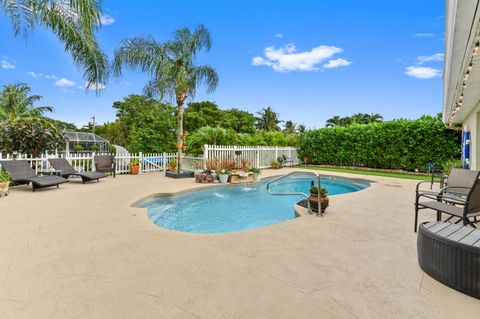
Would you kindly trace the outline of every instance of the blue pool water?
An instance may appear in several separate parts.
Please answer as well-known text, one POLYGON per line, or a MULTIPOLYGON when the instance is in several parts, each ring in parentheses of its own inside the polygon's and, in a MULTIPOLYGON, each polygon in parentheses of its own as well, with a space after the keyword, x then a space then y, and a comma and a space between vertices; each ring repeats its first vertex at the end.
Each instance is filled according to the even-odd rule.
MULTIPOLYGON (((147 208, 149 217, 156 225, 176 231, 196 233, 218 233, 231 232, 251 229, 283 222, 295 218, 293 204, 305 198, 301 196, 272 196, 266 192, 267 179, 259 183, 243 185, 231 185, 214 187, 190 192, 185 194, 169 197, 156 197, 143 202, 138 206, 147 208)), ((321 180, 322 186, 328 189, 329 196, 358 191, 369 186, 369 182, 337 178, 331 178, 324 176, 321 180)), ((317 179, 307 175, 298 177, 291 177, 272 184, 271 190, 275 192, 309 192, 311 181, 317 179)))

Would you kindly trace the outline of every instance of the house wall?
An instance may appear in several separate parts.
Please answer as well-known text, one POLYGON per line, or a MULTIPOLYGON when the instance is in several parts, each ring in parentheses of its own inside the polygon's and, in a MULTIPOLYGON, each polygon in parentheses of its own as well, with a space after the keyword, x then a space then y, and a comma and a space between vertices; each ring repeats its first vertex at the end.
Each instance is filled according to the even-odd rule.
POLYGON ((470 168, 474 170, 480 170, 480 100, 472 111, 468 115, 463 122, 463 126, 464 130, 469 130, 471 133, 471 147, 470 145, 471 152, 470 159, 471 165, 470 163, 470 168))

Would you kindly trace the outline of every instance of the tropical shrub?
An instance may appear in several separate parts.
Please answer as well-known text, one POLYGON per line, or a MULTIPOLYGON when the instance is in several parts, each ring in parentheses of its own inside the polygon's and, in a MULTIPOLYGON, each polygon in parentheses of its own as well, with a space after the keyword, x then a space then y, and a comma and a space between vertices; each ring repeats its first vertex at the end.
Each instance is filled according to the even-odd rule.
POLYGON ((302 159, 307 157, 309 163, 331 165, 413 170, 417 168, 426 169, 428 163, 435 163, 439 165, 453 158, 458 158, 460 154, 460 133, 446 128, 439 117, 424 116, 416 120, 409 120, 401 119, 392 121, 367 124, 355 124, 345 127, 333 127, 307 131, 300 136, 299 145, 299 153, 302 159))

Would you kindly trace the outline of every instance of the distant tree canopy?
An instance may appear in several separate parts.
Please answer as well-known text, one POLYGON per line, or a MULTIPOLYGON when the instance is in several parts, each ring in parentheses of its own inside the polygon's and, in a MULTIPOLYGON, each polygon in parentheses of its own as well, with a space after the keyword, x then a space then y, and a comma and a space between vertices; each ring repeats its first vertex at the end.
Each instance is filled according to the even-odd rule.
POLYGON ((112 143, 124 146, 129 150, 133 152, 170 152, 175 150, 175 118, 174 113, 175 109, 170 105, 158 102, 157 100, 146 97, 143 95, 132 95, 127 96, 123 101, 114 102, 113 107, 117 110, 116 114, 117 118, 115 122, 105 124, 95 127, 95 133, 107 139, 112 143))
POLYGON ((346 126, 354 124, 366 124, 378 122, 383 122, 383 116, 377 113, 373 114, 360 113, 356 113, 351 116, 344 117, 336 116, 331 118, 326 121, 326 127, 346 126))
POLYGON ((206 126, 215 127, 221 127, 227 129, 231 129, 238 133, 255 133, 255 119, 254 115, 248 112, 233 108, 232 109, 222 110, 214 102, 206 101, 201 102, 189 102, 184 114, 185 124, 185 130, 190 133, 206 126))
MULTIPOLYGON (((264 126, 270 128, 270 130, 256 128, 260 120, 252 113, 235 108, 227 109, 222 109, 213 101, 189 102, 184 113, 184 126, 186 133, 187 152, 199 153, 204 144, 223 144, 248 145, 295 146, 297 142, 297 134, 305 131, 305 125, 297 125, 292 121, 286 121, 283 131, 279 128, 279 115, 270 108, 263 109, 260 113, 264 114, 264 126)), ((142 95, 130 95, 122 101, 116 102, 112 106, 117 110, 115 122, 108 122, 94 128, 91 124, 84 126, 81 130, 93 132, 107 139, 112 143, 124 146, 132 152, 175 152, 175 108, 142 95)))

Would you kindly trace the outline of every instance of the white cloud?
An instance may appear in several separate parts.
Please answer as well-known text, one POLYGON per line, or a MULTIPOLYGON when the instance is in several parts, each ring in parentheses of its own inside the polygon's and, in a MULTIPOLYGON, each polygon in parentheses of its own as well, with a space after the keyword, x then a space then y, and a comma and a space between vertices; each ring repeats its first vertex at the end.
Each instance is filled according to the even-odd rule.
POLYGON ((296 48, 294 44, 289 44, 277 49, 271 45, 264 50, 265 57, 254 57, 252 61, 252 65, 257 66, 267 66, 271 67, 278 72, 301 71, 317 71, 320 69, 318 65, 324 61, 330 58, 334 55, 343 51, 341 48, 330 46, 321 45, 314 48, 309 51, 297 52, 296 48))
POLYGON ((438 53, 428 56, 418 56, 417 59, 417 64, 421 65, 422 64, 426 62, 440 62, 444 60, 444 54, 442 53, 438 53))
POLYGON ((436 35, 433 33, 417 33, 413 34, 413 37, 433 37, 436 35))
POLYGON ((0 67, 4 69, 15 69, 15 65, 14 65, 6 60, 0 60, 0 67))
POLYGON ((429 67, 410 66, 408 67, 407 67, 404 73, 409 76, 414 77, 420 79, 428 79, 436 77, 441 76, 441 70, 429 67))
POLYGON ((107 26, 108 26, 114 23, 115 21, 115 20, 112 16, 108 15, 107 16, 106 14, 101 16, 101 24, 107 26))
POLYGON ((352 62, 345 59, 339 58, 338 59, 330 60, 325 64, 321 67, 328 69, 336 68, 340 67, 344 67, 349 66, 352 62))
POLYGON ((55 75, 51 74, 52 75, 46 75, 44 76, 46 79, 55 80, 59 78, 55 75))
POLYGON ((97 89, 104 89, 106 86, 104 84, 100 83, 86 83, 85 86, 85 88, 92 90, 97 89))
POLYGON ((61 78, 55 82, 55 85, 61 87, 69 87, 74 85, 75 83, 72 81, 65 78, 61 78))
POLYGON ((284 37, 283 33, 278 33, 273 36, 276 38, 283 38, 284 37))
POLYGON ((31 71, 32 72, 27 72, 27 76, 28 75, 34 78, 38 78, 43 76, 43 74, 42 73, 38 73, 31 71))

